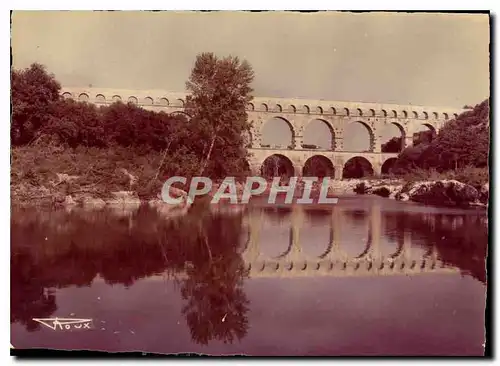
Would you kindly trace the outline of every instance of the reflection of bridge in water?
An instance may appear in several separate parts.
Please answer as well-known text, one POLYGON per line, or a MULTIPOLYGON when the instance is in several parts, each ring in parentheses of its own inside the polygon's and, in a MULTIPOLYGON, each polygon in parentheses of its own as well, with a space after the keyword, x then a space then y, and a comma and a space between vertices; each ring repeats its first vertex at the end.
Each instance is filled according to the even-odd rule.
POLYGON ((341 247, 340 233, 344 208, 335 205, 331 210, 330 221, 330 238, 326 251, 318 256, 312 256, 305 253, 301 244, 301 230, 305 221, 305 214, 303 206, 294 204, 291 214, 291 233, 288 247, 285 252, 275 257, 264 256, 261 250, 260 235, 266 214, 261 210, 250 210, 245 218, 244 224, 248 233, 248 238, 243 250, 242 256, 250 272, 250 277, 296 277, 329 276, 339 277, 350 276, 405 275, 424 273, 460 273, 458 268, 448 267, 438 258, 436 249, 433 247, 419 259, 412 258, 412 240, 411 233, 406 231, 398 242, 397 248, 392 254, 384 255, 381 249, 381 231, 382 223, 380 207, 376 203, 370 210, 369 234, 367 243, 363 252, 355 257, 350 255, 341 247))

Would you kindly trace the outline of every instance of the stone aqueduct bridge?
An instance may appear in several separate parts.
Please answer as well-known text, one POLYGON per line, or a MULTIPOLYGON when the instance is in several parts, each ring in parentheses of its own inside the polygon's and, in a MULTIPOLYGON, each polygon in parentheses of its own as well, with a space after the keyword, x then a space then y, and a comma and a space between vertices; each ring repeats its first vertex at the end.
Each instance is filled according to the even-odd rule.
MULTIPOLYGON (((331 162, 335 170, 335 179, 341 179, 343 167, 348 160, 355 157, 363 157, 370 162, 375 174, 380 174, 384 163, 398 155, 393 153, 381 153, 382 131, 387 125, 393 124, 399 128, 405 147, 413 144, 413 134, 421 130, 423 125, 434 131, 439 130, 447 120, 454 118, 464 110, 456 108, 350 102, 278 98, 256 97, 247 107, 248 118, 252 123, 252 129, 248 137, 252 156, 249 163, 254 174, 258 174, 265 159, 275 154, 279 154, 288 158, 294 166, 295 175, 301 176, 306 160, 316 155, 324 156, 331 162), (285 121, 290 128, 292 139, 290 146, 263 147, 261 143, 263 126, 270 120, 277 118, 285 121), (332 145, 330 149, 302 149, 304 131, 310 122, 315 120, 323 121, 328 127, 332 135, 332 145), (370 148, 368 152, 355 152, 343 150, 345 127, 352 123, 360 123, 366 127, 370 137, 370 148)), ((62 88, 63 97, 104 105, 119 101, 134 103, 148 110, 169 112, 183 112, 186 94, 156 90, 137 90, 85 88, 62 88)))

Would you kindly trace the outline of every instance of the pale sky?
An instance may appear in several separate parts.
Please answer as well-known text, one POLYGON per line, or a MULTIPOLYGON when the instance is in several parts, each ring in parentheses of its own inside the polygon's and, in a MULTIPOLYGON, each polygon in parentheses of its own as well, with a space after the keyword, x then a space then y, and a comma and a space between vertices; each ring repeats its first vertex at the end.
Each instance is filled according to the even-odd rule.
POLYGON ((47 12, 18 12, 12 15, 12 42, 13 64, 15 68, 27 67, 33 62, 43 63, 64 86, 87 86, 130 89, 163 89, 173 91, 183 91, 196 56, 200 52, 209 51, 221 56, 234 55, 249 61, 255 72, 254 95, 263 96, 460 107, 466 104, 475 105, 489 96, 489 17, 485 14, 343 13, 328 12, 314 13, 270 12, 255 13, 243 12, 47 12))

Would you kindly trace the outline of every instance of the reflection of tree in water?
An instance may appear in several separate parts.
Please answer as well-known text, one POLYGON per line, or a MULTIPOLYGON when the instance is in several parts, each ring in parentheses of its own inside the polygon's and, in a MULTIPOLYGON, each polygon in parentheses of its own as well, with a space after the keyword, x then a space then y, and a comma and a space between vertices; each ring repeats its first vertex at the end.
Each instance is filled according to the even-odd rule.
POLYGON ((13 255, 11 261, 11 323, 18 322, 26 326, 27 331, 33 331, 40 328, 40 324, 32 320, 34 314, 39 318, 48 317, 58 309, 55 300, 55 296, 49 291, 45 289, 38 276, 39 274, 34 267, 28 264, 32 259, 26 255, 20 255, 13 255))
POLYGON ((466 214, 460 214, 452 215, 448 214, 392 213, 386 212, 384 216, 385 227, 384 229, 385 235, 392 239, 401 240, 404 232, 410 232, 414 235, 418 235, 425 239, 423 245, 430 250, 433 246, 437 250, 438 256, 444 263, 458 268, 464 273, 468 274, 482 282, 486 283, 486 273, 485 269, 488 239, 488 227, 482 215, 466 214))
POLYGON ((133 217, 134 224, 131 228, 128 221, 104 212, 77 212, 54 214, 48 221, 41 212, 14 211, 11 226, 12 261, 11 266, 11 322, 18 321, 26 326, 29 331, 37 329, 38 324, 32 321, 32 317, 50 317, 57 309, 54 296, 45 292, 47 287, 62 288, 70 285, 89 286, 98 274, 108 283, 130 286, 138 279, 167 272, 181 279, 181 295, 187 302, 183 309, 194 340, 204 344, 213 339, 231 342, 236 338, 240 339, 246 334, 248 323, 246 315, 248 303, 242 288, 243 278, 247 273, 244 269, 239 247, 242 228, 242 215, 228 217, 195 209, 186 216, 176 220, 166 220, 154 211, 142 208, 133 217))
POLYGON ((204 223, 206 218, 201 219, 195 239, 189 246, 192 250, 186 271, 188 277, 181 284, 181 295, 186 302, 182 308, 182 312, 190 329, 193 340, 201 344, 207 344, 211 340, 219 340, 225 343, 231 343, 236 339, 241 340, 246 334, 248 327, 248 321, 246 315, 249 303, 242 288, 244 276, 248 276, 248 272, 240 255, 238 245, 240 241, 242 225, 241 216, 224 218, 220 217, 211 217, 209 226, 204 223))

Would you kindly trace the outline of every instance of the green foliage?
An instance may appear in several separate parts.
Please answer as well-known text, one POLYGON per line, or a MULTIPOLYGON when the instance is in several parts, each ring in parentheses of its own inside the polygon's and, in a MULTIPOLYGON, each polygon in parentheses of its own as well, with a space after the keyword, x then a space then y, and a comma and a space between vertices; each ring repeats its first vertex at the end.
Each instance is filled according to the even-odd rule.
POLYGON ((74 147, 81 145, 88 147, 105 147, 107 144, 106 138, 99 111, 95 105, 86 103, 78 102, 68 99, 62 99, 52 104, 52 115, 50 121, 45 131, 47 135, 51 135, 58 143, 74 147))
POLYGON ((21 70, 11 70, 11 103, 12 107, 11 124, 11 137, 12 145, 20 145, 28 143, 36 137, 38 132, 47 125, 51 117, 51 105, 59 99, 60 85, 52 74, 48 74, 42 65, 35 63, 28 68, 21 70))
POLYGON ((254 77, 253 70, 247 61, 240 61, 238 57, 229 56, 221 59, 211 53, 203 53, 198 55, 189 79, 186 84, 187 90, 191 93, 186 99, 186 112, 191 118, 191 123, 198 125, 197 137, 191 141, 198 145, 197 150, 203 153, 203 164, 200 170, 200 175, 206 169, 209 176, 221 177, 228 174, 227 161, 241 161, 232 166, 242 166, 247 157, 245 146, 244 132, 251 129, 247 119, 246 106, 252 99, 250 85, 254 77))
POLYGON ((422 169, 426 170, 433 169, 440 173, 452 170, 457 171, 470 171, 471 167, 480 168, 485 172, 488 165, 489 143, 490 139, 489 122, 489 98, 472 109, 461 114, 454 120, 448 121, 439 132, 436 138, 431 141, 424 141, 417 145, 409 147, 402 151, 395 164, 393 171, 398 174, 403 174, 422 169))
POLYGON ((393 137, 387 142, 381 146, 381 151, 384 153, 398 153, 401 151, 402 143, 402 137, 393 137))
MULTIPOLYGON (((157 157, 149 179, 158 172, 159 179, 172 175, 195 176, 203 165, 208 176, 219 177, 230 175, 237 176, 249 173, 245 143, 244 132, 249 130, 245 106, 252 98, 250 84, 253 79, 253 71, 246 61, 241 62, 235 57, 218 58, 212 54, 201 54, 197 59, 187 86, 192 95, 187 98, 186 115, 147 111, 133 104, 116 103, 98 108, 93 104, 59 98, 60 86, 53 75, 49 75, 41 65, 33 64, 28 70, 12 71, 12 102, 13 108, 11 134, 14 147, 33 143, 46 145, 45 153, 53 153, 62 160, 60 164, 49 157, 50 163, 45 168, 53 171, 74 174, 63 169, 65 159, 78 149, 106 162, 96 161, 93 169, 107 169, 106 165, 118 155, 117 165, 128 165, 132 159, 139 159, 141 155, 157 157), (56 145, 68 150, 66 155, 57 154, 56 145), (131 149, 124 157, 122 148, 131 149), (105 149, 97 153, 90 148, 105 149)), ((141 194, 156 188, 157 183, 141 180, 141 194)), ((140 176, 149 164, 137 167, 140 176)), ((133 175, 138 172, 132 168, 133 175)), ((25 150, 19 150, 21 156, 25 150)))

